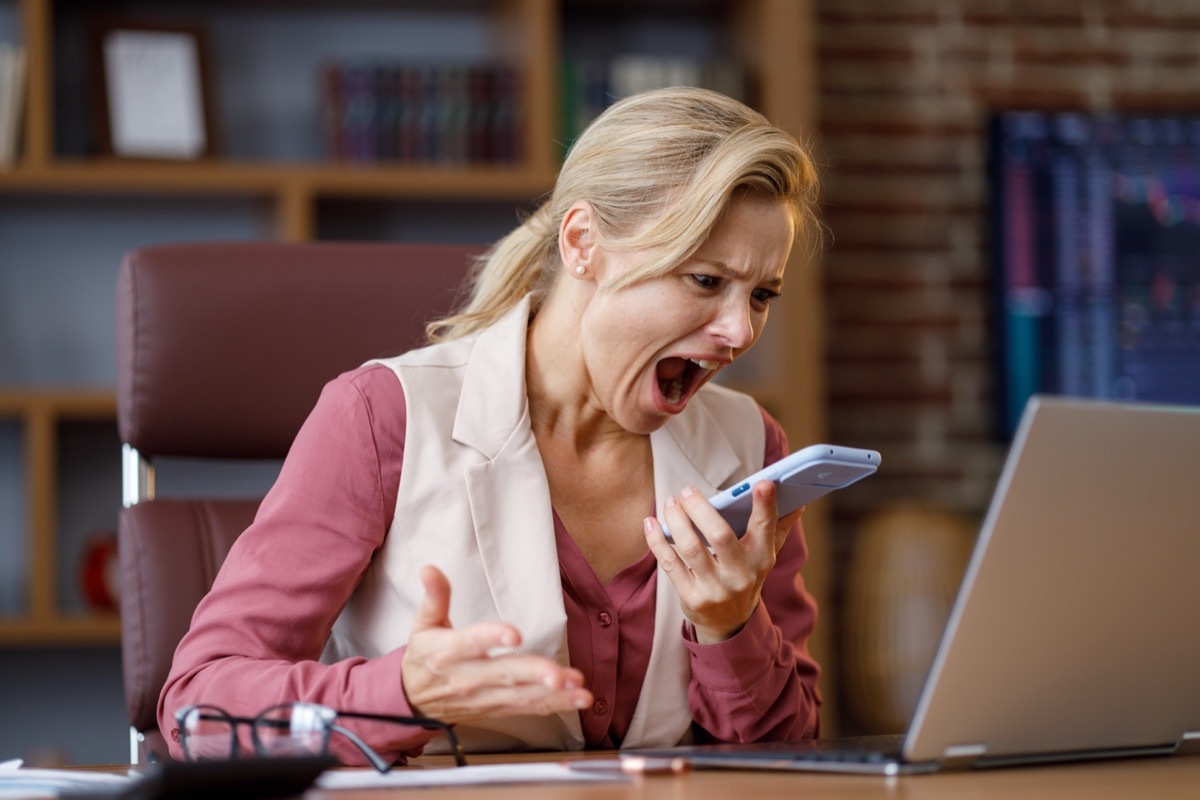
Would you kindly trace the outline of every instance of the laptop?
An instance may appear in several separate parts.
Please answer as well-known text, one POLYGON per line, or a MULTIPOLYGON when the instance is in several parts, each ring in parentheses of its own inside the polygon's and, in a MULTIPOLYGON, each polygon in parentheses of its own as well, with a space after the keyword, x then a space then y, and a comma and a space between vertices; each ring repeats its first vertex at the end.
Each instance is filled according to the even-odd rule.
POLYGON ((1200 752, 1200 455, 1200 409, 1037 397, 1026 406, 909 729, 897 736, 738 745, 703 745, 639 751, 639 755, 684 757, 694 766, 846 772, 895 775, 1032 763, 1200 752))

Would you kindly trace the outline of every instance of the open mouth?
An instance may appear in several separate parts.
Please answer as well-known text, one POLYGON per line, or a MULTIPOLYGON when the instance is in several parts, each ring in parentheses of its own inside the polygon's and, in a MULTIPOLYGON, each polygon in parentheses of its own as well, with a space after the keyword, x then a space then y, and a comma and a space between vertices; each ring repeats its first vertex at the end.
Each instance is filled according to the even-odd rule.
POLYGON ((670 357, 658 362, 656 369, 656 375, 660 392, 667 405, 680 406, 702 384, 705 378, 721 365, 716 362, 676 357, 670 357))

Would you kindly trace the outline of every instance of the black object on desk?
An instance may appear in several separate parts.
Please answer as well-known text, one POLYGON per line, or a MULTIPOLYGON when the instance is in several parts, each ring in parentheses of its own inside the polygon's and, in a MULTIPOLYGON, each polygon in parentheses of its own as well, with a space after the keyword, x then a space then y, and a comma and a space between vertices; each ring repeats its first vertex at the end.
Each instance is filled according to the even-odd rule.
POLYGON ((149 765, 139 777, 115 791, 69 793, 61 796, 83 800, 212 800, 215 796, 227 800, 269 800, 300 795, 311 786, 322 772, 339 764, 337 760, 327 756, 300 757, 256 758, 216 761, 188 762, 163 762, 149 765))

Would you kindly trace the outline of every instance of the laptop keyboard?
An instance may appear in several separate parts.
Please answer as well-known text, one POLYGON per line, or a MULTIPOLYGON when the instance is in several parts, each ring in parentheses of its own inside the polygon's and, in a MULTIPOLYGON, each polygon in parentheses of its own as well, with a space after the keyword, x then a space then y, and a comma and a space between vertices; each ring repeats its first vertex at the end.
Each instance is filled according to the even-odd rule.
POLYGON ((837 738, 824 740, 816 740, 806 743, 787 743, 796 758, 818 761, 866 763, 884 763, 900 761, 904 736, 900 735, 886 735, 837 738), (797 744, 808 744, 798 748, 797 744))
POLYGON ((643 751, 647 755, 663 755, 684 756, 699 764, 707 760, 716 761, 726 756, 749 761, 778 762, 798 761, 873 764, 898 763, 901 759, 904 734, 894 734, 783 742, 765 742, 742 744, 697 745, 661 751, 643 751))

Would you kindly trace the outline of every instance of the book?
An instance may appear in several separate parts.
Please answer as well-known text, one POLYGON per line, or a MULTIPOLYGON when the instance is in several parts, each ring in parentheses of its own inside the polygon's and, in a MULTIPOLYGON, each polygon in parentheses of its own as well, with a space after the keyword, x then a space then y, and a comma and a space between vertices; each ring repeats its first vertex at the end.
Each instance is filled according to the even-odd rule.
POLYGON ((712 89, 744 102, 748 102, 748 77, 744 66, 739 62, 724 58, 702 59, 680 56, 656 56, 630 53, 616 55, 606 59, 591 58, 565 60, 561 68, 560 125, 563 144, 569 146, 590 122, 615 101, 643 91, 674 86, 691 86, 712 89))
POLYGON ((23 117, 26 77, 26 55, 22 46, 5 43, 0 43, 0 167, 12 167, 16 162, 19 148, 21 125, 23 117))
POLYGON ((400 163, 422 165, 504 164, 520 160, 523 117, 522 89, 519 70, 503 63, 352 62, 324 64, 319 77, 326 150, 332 160, 357 163, 400 163))

